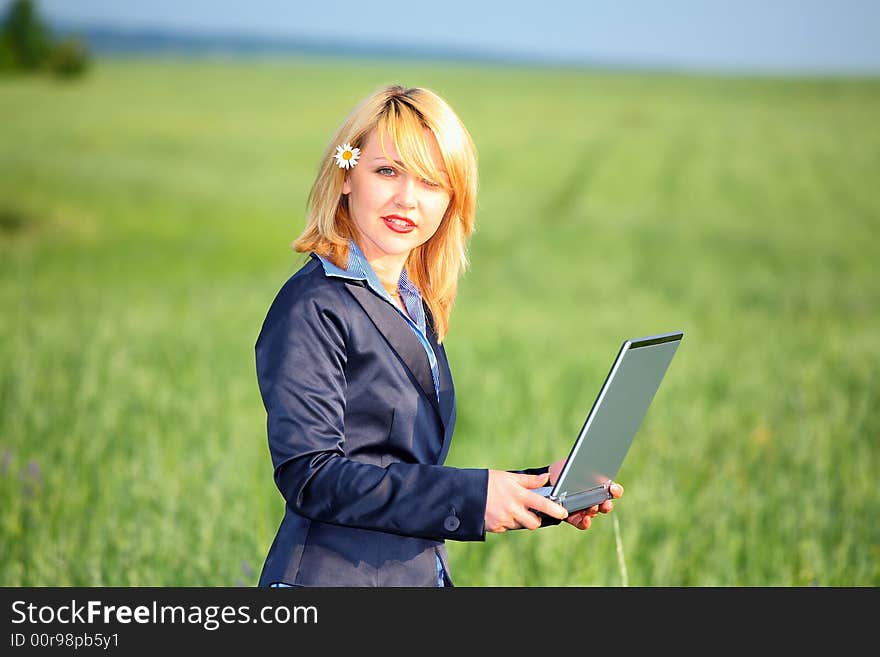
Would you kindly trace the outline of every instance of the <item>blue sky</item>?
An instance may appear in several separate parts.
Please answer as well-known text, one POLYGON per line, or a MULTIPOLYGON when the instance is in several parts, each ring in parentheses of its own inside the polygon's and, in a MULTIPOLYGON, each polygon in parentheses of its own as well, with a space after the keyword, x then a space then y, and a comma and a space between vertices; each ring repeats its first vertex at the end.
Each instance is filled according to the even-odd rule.
MULTIPOLYGON (((389 44, 438 48, 572 62, 600 61, 649 67, 733 71, 866 74, 880 75, 880 0, 732 0, 721 2, 716 0, 518 1, 445 0, 441 2, 377 2, 346 0, 300 2, 271 0, 37 0, 44 15, 51 20, 135 28, 167 28, 180 31, 252 34, 346 40, 356 45, 389 44)), ((11 0, 0 0, 5 9, 11 0)))

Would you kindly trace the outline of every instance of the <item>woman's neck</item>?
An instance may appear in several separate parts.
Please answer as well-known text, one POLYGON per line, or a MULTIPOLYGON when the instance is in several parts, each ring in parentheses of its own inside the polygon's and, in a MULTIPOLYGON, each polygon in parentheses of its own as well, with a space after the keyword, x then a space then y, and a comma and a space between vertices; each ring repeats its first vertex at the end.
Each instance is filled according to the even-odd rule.
POLYGON ((397 293, 399 282, 404 265, 405 259, 393 256, 385 256, 368 260, 383 287, 391 293, 397 293))
POLYGON ((363 236, 357 241, 358 246, 363 255, 370 264, 384 288, 393 294, 397 292, 400 277, 410 252, 398 253, 386 253, 377 245, 363 236))

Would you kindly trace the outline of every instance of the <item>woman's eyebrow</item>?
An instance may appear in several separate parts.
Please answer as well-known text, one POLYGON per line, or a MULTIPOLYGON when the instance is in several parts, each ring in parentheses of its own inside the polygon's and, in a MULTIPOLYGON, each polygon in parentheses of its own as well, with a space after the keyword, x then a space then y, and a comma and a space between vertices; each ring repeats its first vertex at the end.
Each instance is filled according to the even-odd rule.
MULTIPOLYGON (((391 161, 389 160, 383 156, 378 156, 374 158, 374 161, 380 160, 391 161)), ((394 163, 398 164, 400 166, 404 166, 403 162, 399 160, 394 160, 394 163)))

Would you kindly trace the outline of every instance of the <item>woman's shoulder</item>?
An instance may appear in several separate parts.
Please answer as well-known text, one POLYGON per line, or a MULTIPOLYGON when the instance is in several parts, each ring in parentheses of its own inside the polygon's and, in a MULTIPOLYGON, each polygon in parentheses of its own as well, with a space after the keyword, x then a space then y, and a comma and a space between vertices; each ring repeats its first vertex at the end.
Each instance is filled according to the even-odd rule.
POLYGON ((345 305, 345 297, 340 285, 341 281, 327 276, 321 263, 317 257, 313 256, 305 263, 282 284, 273 301, 269 312, 283 310, 286 314, 293 309, 301 309, 305 306, 313 306, 319 308, 339 308, 345 305))
POLYGON ((350 324, 347 297, 340 280, 327 277, 319 259, 312 258, 286 280, 276 294, 270 305, 262 324, 255 345, 259 362, 263 358, 261 367, 266 366, 265 358, 276 358, 280 350, 288 349, 291 340, 311 340, 317 336, 321 339, 314 343, 316 349, 321 340, 325 340, 335 348, 344 345, 348 338, 350 324))

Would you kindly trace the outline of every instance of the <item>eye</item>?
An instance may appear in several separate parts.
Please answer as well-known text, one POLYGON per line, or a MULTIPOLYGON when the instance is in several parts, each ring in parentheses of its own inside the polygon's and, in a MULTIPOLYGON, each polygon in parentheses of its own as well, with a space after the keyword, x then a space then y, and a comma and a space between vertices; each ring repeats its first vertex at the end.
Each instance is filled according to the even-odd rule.
POLYGON ((421 182, 427 186, 433 188, 439 188, 440 184, 431 180, 426 179, 422 177, 421 182))
POLYGON ((390 176, 394 174, 395 172, 393 168, 385 166, 386 167, 381 167, 377 169, 377 173, 384 176, 390 176))

